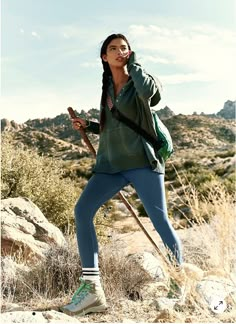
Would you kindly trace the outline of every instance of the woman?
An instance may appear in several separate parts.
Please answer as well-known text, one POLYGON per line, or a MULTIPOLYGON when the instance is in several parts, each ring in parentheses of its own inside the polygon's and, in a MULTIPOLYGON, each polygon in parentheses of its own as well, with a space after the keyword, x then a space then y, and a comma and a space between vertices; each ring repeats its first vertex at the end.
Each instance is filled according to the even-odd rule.
POLYGON ((98 209, 126 185, 132 184, 144 206, 146 211, 172 257, 179 265, 183 262, 180 243, 172 226, 168 219, 165 196, 164 177, 164 162, 147 141, 133 130, 113 117, 111 108, 115 105, 117 109, 142 127, 147 129, 150 122, 150 106, 155 105, 160 99, 159 89, 156 80, 144 70, 136 60, 136 55, 131 49, 128 41, 123 34, 112 34, 103 42, 100 55, 103 66, 103 80, 101 104, 100 123, 91 122, 80 118, 72 119, 74 129, 82 127, 91 132, 100 134, 99 146, 93 174, 75 207, 75 214, 78 244, 82 267, 82 281, 81 285, 74 295, 70 304, 62 307, 62 311, 71 315, 85 314, 91 312, 103 312, 106 308, 106 299, 100 281, 98 259, 98 246, 95 229, 93 223, 93 219, 98 209))

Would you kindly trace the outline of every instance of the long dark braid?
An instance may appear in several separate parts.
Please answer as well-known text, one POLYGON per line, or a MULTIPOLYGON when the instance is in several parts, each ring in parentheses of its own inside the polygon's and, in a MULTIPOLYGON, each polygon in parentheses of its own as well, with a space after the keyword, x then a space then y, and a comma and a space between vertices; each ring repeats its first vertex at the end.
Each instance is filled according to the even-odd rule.
POLYGON ((105 113, 105 109, 107 97, 107 93, 109 84, 109 78, 111 75, 111 73, 110 68, 108 63, 102 60, 103 67, 104 73, 103 71, 102 88, 101 107, 102 105, 100 116, 100 131, 102 131, 104 127, 105 123, 106 116, 105 113))
POLYGON ((107 48, 110 43, 113 39, 121 38, 122 39, 127 43, 129 50, 131 50, 131 48, 128 41, 124 35, 122 34, 113 34, 109 36, 108 36, 103 43, 100 53, 100 57, 102 61, 103 67, 102 89, 101 104, 102 107, 100 115, 100 131, 102 131, 104 127, 105 123, 105 109, 107 97, 107 93, 108 89, 110 76, 112 75, 111 72, 109 65, 107 62, 103 61, 102 56, 107 53, 107 48))

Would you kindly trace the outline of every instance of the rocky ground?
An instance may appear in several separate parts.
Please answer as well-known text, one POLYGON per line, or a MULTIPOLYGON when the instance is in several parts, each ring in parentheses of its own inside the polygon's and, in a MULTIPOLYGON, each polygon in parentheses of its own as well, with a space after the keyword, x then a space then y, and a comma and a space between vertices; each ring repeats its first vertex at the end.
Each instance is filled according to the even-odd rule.
MULTIPOLYGON (((170 291, 170 276, 171 270, 164 266, 163 261, 147 238, 137 225, 133 217, 123 213, 123 217, 113 223, 113 229, 110 233, 111 243, 102 248, 107 256, 111 253, 124 254, 128 258, 134 258, 152 278, 151 282, 139 288, 136 298, 129 298, 122 296, 107 294, 108 309, 105 313, 91 314, 80 317, 71 317, 59 312, 59 306, 69 302, 71 296, 47 300, 36 296, 29 302, 13 304, 5 299, 2 305, 1 321, 8 323, 53 323, 57 322, 104 323, 138 323, 189 322, 228 322, 232 323, 236 321, 236 313, 235 309, 236 301, 236 277, 230 276, 221 268, 214 268, 213 263, 210 270, 205 268, 204 263, 200 265, 197 258, 204 249, 204 237, 211 235, 207 224, 177 231, 182 241, 185 252, 186 262, 184 263, 185 275, 178 278, 185 283, 184 289, 186 293, 184 299, 179 299, 169 295, 170 291), (212 310, 212 302, 219 303, 222 300, 224 309, 218 312, 212 310), (120 230, 121 228, 126 229, 125 233, 120 230), (190 258, 194 256, 195 262, 190 258)), ((30 219, 30 224, 37 224, 37 230, 44 228, 44 234, 47 228, 49 237, 53 237, 53 228, 47 222, 37 208, 28 201, 22 200, 25 212, 21 213, 19 208, 20 198, 17 199, 18 208, 10 209, 18 214, 18 223, 23 227, 22 214, 25 219, 24 229, 28 229, 26 221, 30 219), (40 221, 27 215, 27 210, 31 212, 33 207, 40 217, 40 221)), ((161 249, 161 241, 148 218, 142 218, 142 223, 161 249)), ((6 229, 7 219, 6 212, 11 212, 5 200, 4 205, 4 229, 6 229)), ((9 273, 10 268, 2 270, 9 273)), ((15 201, 11 199, 11 207, 15 201)), ((33 227, 29 229, 34 233, 33 227)), ((217 309, 219 304, 214 304, 217 309)), ((45 235, 44 240, 48 241, 45 235)), ((58 244, 62 244, 61 239, 58 244)), ((135 268, 130 270, 135 272, 135 268)))

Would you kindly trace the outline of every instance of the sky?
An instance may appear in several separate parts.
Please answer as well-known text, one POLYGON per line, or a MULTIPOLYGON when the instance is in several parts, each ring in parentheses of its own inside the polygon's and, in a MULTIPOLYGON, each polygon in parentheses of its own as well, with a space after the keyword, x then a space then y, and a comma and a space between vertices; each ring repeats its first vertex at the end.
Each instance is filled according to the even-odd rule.
POLYGON ((132 49, 136 54, 139 62, 147 72, 157 77, 162 85, 162 98, 155 110, 168 106, 175 114, 215 113, 222 109, 225 102, 236 99, 236 0, 122 0, 118 1, 96 0, 1 0, 1 108, 0 117, 22 123, 30 119, 50 117, 50 119, 62 113, 67 113, 67 107, 71 106, 78 111, 99 108, 102 83, 102 66, 100 58, 100 48, 105 38, 112 33, 123 33, 128 39, 132 49))

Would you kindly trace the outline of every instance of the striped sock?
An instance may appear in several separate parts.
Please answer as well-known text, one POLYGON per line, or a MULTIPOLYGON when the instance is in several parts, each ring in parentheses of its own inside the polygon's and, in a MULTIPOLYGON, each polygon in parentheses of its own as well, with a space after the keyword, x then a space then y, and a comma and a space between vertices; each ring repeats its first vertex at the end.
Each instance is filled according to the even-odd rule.
POLYGON ((97 268, 82 268, 82 276, 84 280, 89 280, 93 282, 98 286, 102 285, 101 284, 100 280, 100 276, 99 269, 97 268))

